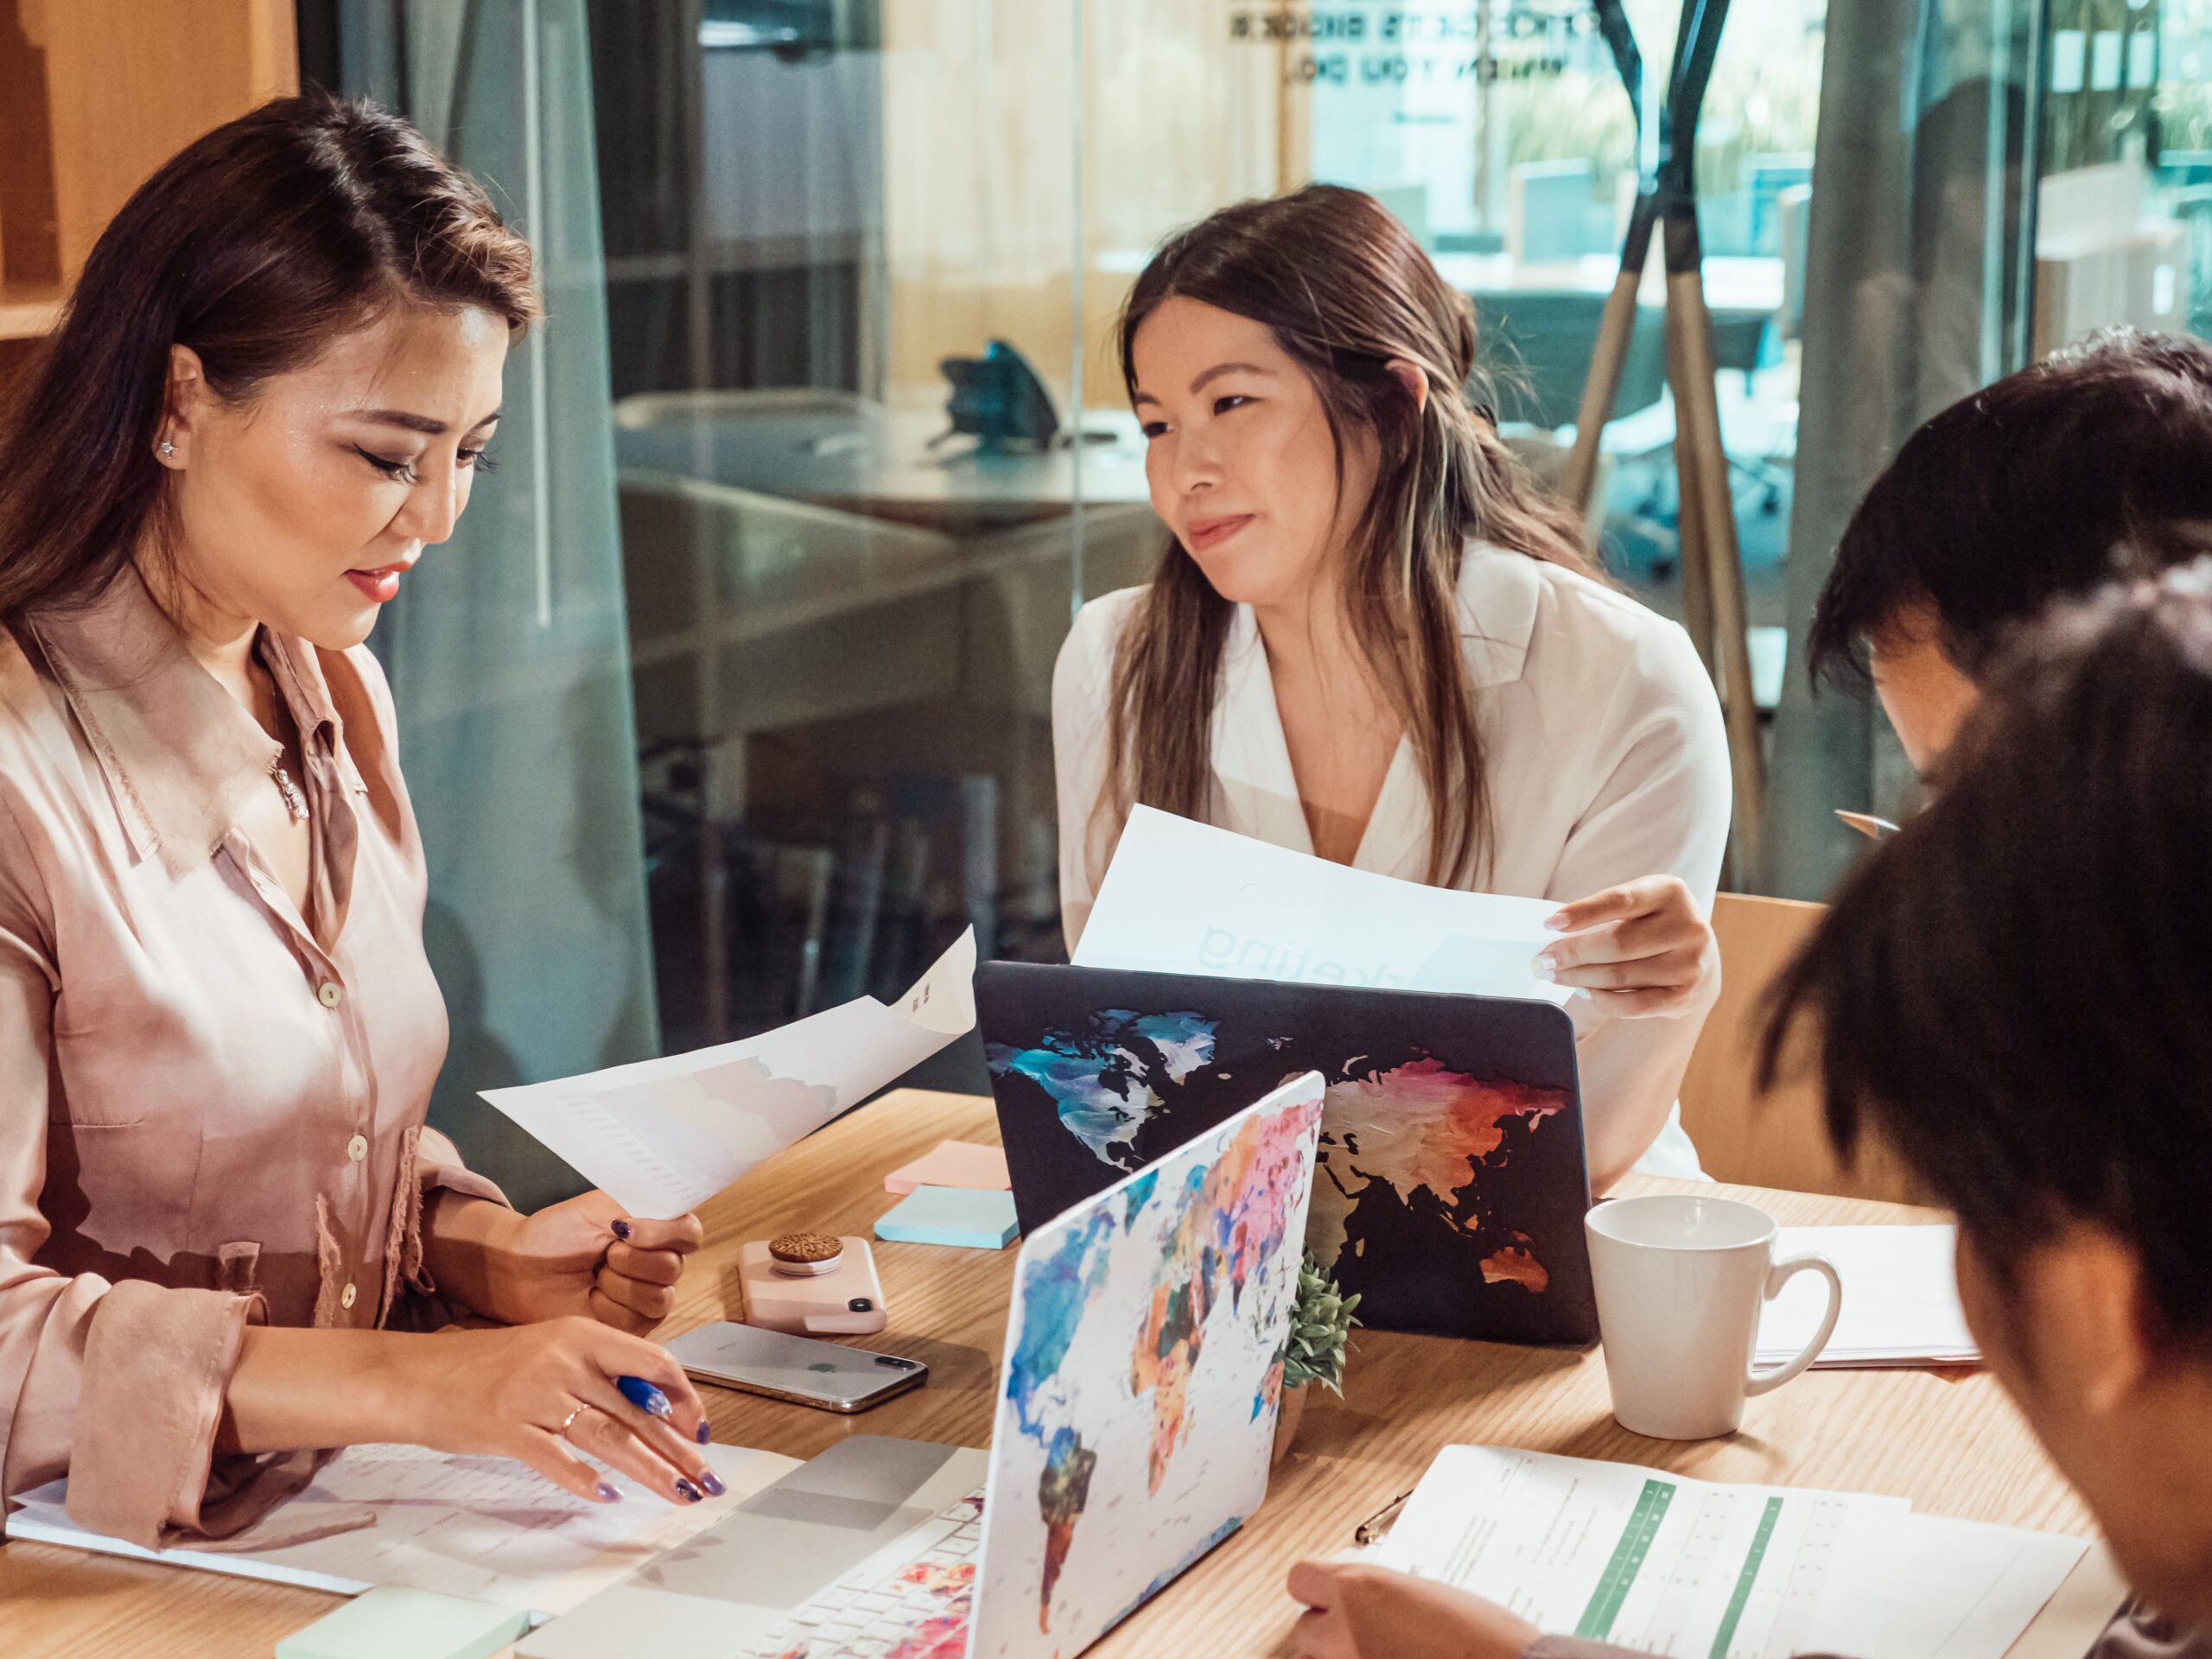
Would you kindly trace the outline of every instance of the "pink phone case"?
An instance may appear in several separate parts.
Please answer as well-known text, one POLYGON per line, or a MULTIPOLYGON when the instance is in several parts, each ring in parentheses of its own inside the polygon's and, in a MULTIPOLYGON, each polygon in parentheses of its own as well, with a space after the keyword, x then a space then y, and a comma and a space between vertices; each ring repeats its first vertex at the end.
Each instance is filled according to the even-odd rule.
POLYGON ((880 1284, 868 1240, 858 1236, 842 1236, 843 1255, 832 1271, 796 1278, 777 1271, 766 1241, 752 1241, 741 1247, 740 1276, 745 1301, 746 1324, 792 1334, 819 1336, 873 1334, 885 1330, 887 1324, 880 1284))

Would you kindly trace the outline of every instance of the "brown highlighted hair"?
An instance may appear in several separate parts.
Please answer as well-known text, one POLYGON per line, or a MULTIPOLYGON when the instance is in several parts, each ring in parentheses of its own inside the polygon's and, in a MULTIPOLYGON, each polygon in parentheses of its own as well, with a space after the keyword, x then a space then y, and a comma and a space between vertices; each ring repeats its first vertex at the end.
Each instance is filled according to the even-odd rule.
POLYGON ((194 350, 217 396, 244 400, 270 377, 304 366, 336 339, 398 304, 485 308, 518 335, 539 316, 529 245, 505 226, 483 190, 404 121, 370 105, 315 92, 273 101, 207 134, 170 160, 135 193, 99 238, 75 287, 64 320, 0 428, 0 624, 37 608, 86 601, 103 589, 159 523, 168 473, 153 455, 174 344, 194 350))
MULTIPOLYGON (((1286 196, 1231 206, 1173 238, 1154 257, 1133 289, 1117 331, 1124 379, 1135 393, 1135 338, 1165 301, 1180 296, 1264 324, 1313 383, 1329 421, 1342 480, 1348 440, 1359 429, 1372 434, 1380 456, 1375 484, 1344 555, 1351 633, 1408 737, 1431 800, 1429 880, 1458 885, 1484 871, 1493 837, 1483 751, 1463 649, 1458 588, 1463 546, 1469 537, 1593 576, 1570 515, 1542 497, 1465 391, 1474 371, 1477 331, 1470 302, 1444 281, 1410 233, 1371 196, 1343 188, 1314 185, 1286 196), (1418 366, 1428 386, 1420 408, 1386 365, 1400 358, 1418 366)), ((1202 817, 1210 772, 1210 730, 1231 610, 1180 543, 1171 538, 1155 576, 1120 645, 1112 679, 1108 782, 1098 807, 1106 848, 1136 802, 1189 817, 1202 817)))
POLYGON ((1817 1066, 1831 1137, 1846 1152, 1870 1131, 1946 1205, 2002 1284, 2032 1249, 2074 1222, 2103 1226, 2140 1255, 2147 1295, 2170 1335, 2212 1343, 2212 562, 2202 562, 2057 607, 1992 660, 1981 702, 1946 756, 1933 803, 1865 860, 1776 988, 1763 1051, 1764 1081, 1802 1054, 1817 1066))

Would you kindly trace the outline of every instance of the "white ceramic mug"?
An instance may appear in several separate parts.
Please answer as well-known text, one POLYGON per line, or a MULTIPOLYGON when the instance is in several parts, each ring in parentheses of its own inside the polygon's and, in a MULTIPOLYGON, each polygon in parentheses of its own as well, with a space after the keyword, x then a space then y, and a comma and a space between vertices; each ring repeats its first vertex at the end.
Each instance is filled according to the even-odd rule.
POLYGON ((1633 1433, 1659 1439, 1689 1440, 1726 1435, 1739 1427, 1746 1397, 1769 1392, 1803 1372, 1827 1343, 1840 1312, 1842 1287, 1834 1265, 1816 1254, 1773 1260, 1778 1225, 1766 1211, 1718 1196, 1652 1195, 1605 1201, 1586 1217, 1605 1367, 1617 1420, 1633 1433), (1822 1274, 1830 1285, 1827 1313, 1812 1342, 1786 1364, 1757 1374, 1751 1370, 1762 1308, 1796 1273, 1822 1274))

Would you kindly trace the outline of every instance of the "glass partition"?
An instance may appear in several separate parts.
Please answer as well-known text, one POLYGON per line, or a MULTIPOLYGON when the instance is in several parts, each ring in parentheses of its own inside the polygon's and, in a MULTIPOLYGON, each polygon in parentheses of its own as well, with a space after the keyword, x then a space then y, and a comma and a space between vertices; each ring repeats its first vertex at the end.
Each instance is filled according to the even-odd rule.
MULTIPOLYGON (((1077 48, 1069 9, 961 0, 834 0, 775 4, 713 0, 702 6, 595 7, 593 41, 616 402, 611 409, 663 1024, 671 1047, 745 1033, 865 994, 895 995, 965 925, 985 957, 1058 954, 1048 686, 1084 554, 1111 540, 1141 460, 1123 425, 1072 440, 1079 381, 1071 274, 1079 188, 1071 121, 1077 48), (1085 479, 1122 499, 1085 503, 1085 479)), ((980 1086, 980 1057, 964 1049, 940 1062, 940 1075, 980 1086)))
POLYGON ((2031 351, 2040 356, 2102 326, 2204 333, 2212 318, 2212 4, 2203 0, 2050 0, 2044 10, 2042 143, 2036 200, 2035 289, 2031 351))
MULTIPOLYGON (((1082 600, 1146 579, 1161 546, 1111 344, 1116 313, 1160 238, 1227 203, 1322 179, 1370 190, 1402 218, 1477 308, 1484 397, 1540 476, 1560 469, 1648 143, 1640 149, 1612 56, 1585 0, 300 0, 308 76, 392 99, 485 177, 543 257, 553 319, 514 369, 513 465, 463 526, 476 560, 388 630, 433 862, 433 918, 458 918, 439 968, 472 1030, 454 1089, 726 1039, 907 981, 964 925, 988 957, 1059 954, 1049 693, 1054 656, 1082 600), (560 880, 500 829, 520 801, 571 857, 560 880)), ((2095 326, 2204 328, 2212 302, 2212 0, 1884 0, 1831 13, 1824 0, 1738 0, 1723 35, 1699 130, 1696 168, 1723 430, 1746 575, 1758 700, 1770 708, 1768 887, 1817 896, 1851 855, 1828 807, 1893 803, 1902 785, 1864 713, 1782 690, 1789 617, 1801 626, 1848 506, 1918 418, 2095 326)), ((1678 606, 1674 438, 1655 259, 1602 453, 1592 538, 1618 579, 1662 610, 1678 606)), ((1675 41, 1677 0, 1629 0, 1656 111, 1675 41)), ((982 1084, 972 1042, 926 1074, 950 1086, 982 1084)))

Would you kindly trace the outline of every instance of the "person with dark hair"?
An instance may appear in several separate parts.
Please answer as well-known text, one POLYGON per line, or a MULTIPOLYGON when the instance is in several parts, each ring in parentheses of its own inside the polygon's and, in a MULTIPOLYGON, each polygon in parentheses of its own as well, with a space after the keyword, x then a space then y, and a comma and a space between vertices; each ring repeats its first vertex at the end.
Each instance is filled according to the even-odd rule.
MULTIPOLYGON (((1982 699, 1942 763, 1937 798, 1858 868, 1777 988, 1762 1064, 1770 1083, 1783 1056, 1808 1052, 1823 1084, 1830 1135, 1847 1153, 1863 1134, 1878 1137, 1958 1219, 1957 1275, 1961 1303, 1987 1363, 2062 1471, 2078 1486, 2136 1596, 2094 1649, 2100 1659, 2204 1659, 2212 1655, 2212 888, 2202 874, 2212 838, 2212 563, 2063 604, 1985 667, 1982 699)), ((1479 1598, 1377 1570, 1309 1561, 1294 1573, 1292 1592, 1308 1603, 1298 1650, 1313 1659, 1368 1659, 1413 1651, 1477 1659, 1587 1659, 1617 1650, 1550 1637, 1479 1598)))
POLYGON ((1926 772, 1973 704, 1983 667, 2008 630, 2038 614, 2053 598, 2085 593, 2113 575, 2117 561, 2133 569, 2163 567, 2212 549, 2212 348, 2194 339, 2116 330, 1996 382, 1937 414, 1915 432, 1863 499, 1841 537, 1808 636, 1809 670, 1815 683, 1869 679, 1913 766, 1926 772))
POLYGON ((612 1500, 582 1450, 680 1502, 719 1490, 697 1452, 706 1421, 681 1368, 640 1334, 664 1315, 698 1222, 632 1221, 603 1192, 521 1217, 423 1121, 448 1028, 423 945, 425 860, 396 753, 393 700, 364 639, 416 560, 452 532, 498 421, 508 346, 538 317, 530 251, 476 186, 399 118, 316 94, 270 103, 192 143, 136 191, 92 249, 60 329, 0 432, 0 1493, 13 1496, 65 1473, 77 1523, 147 1547, 180 1533, 228 1534, 307 1481, 327 1448, 385 1440, 519 1458, 579 1497, 612 1500), (512 1327, 423 1334, 453 1306, 512 1327), (649 1416, 617 1386, 628 1375, 665 1391, 649 1416))
POLYGON ((1130 807, 1139 802, 1358 868, 1437 885, 1563 900, 1538 970, 1578 988, 1579 1052, 1592 1176, 1601 1189, 1643 1158, 1654 1173, 1696 1175, 1696 1157, 1674 1113, 1675 1095, 1719 977, 1708 915, 1727 836, 1731 795, 1726 741, 1714 692, 1684 632, 1603 582, 1563 512, 1542 498, 1465 391, 1477 350, 1474 315, 1402 225, 1367 194, 1318 186, 1226 208, 1164 245, 1135 284, 1118 330, 1123 380, 1146 434, 1152 504, 1170 532, 1154 581, 1085 605, 1061 652, 1052 686, 1064 916, 1071 951, 1130 807))

